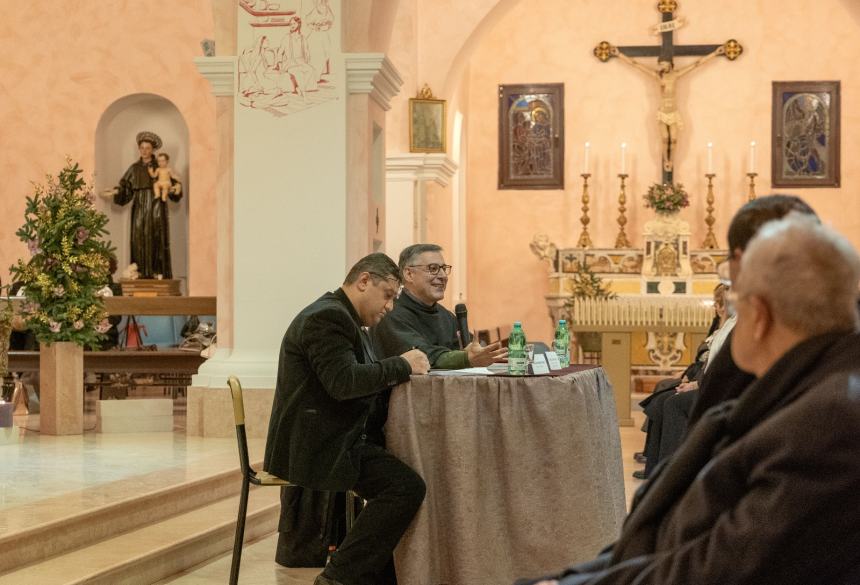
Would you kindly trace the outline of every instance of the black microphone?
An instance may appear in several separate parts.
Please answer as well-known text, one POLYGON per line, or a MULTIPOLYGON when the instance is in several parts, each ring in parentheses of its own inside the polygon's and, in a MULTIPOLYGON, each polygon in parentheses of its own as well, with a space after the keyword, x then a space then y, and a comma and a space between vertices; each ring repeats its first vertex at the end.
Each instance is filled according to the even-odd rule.
POLYGON ((465 303, 460 303, 455 306, 455 313, 461 341, 464 347, 468 345, 471 341, 471 337, 468 326, 467 319, 467 309, 465 303))

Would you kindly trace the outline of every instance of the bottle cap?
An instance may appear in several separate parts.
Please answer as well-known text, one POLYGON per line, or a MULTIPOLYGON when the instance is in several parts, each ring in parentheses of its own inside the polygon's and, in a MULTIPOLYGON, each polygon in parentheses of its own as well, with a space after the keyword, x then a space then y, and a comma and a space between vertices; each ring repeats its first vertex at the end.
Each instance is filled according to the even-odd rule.
POLYGON ((521 327, 521 322, 519 321, 515 321, 513 325, 515 327, 521 327))
POLYGON ((560 319, 559 321, 559 325, 566 324, 566 320, 564 319, 560 319))

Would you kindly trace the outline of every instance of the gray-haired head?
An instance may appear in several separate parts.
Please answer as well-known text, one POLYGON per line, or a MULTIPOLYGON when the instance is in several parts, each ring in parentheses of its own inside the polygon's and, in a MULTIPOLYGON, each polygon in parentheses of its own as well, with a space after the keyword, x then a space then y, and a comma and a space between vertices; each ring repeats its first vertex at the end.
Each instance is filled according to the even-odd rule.
POLYGON ((791 330, 808 337, 834 331, 848 331, 858 328, 857 300, 860 277, 860 257, 848 240, 833 229, 818 222, 815 216, 793 212, 784 218, 764 224, 748 245, 741 260, 741 271, 737 289, 745 295, 757 295, 767 300, 775 319, 791 330))
POLYGON ((365 272, 369 273, 374 283, 378 283, 380 279, 394 279, 399 283, 402 281, 399 268, 390 257, 383 253, 372 253, 359 260, 349 271, 344 281, 344 284, 351 284, 357 281, 361 274, 365 272))
POLYGON ((420 255, 427 252, 440 252, 444 249, 440 246, 435 244, 428 244, 424 243, 411 245, 402 250, 400 255, 398 264, 401 272, 407 267, 413 264, 420 255))

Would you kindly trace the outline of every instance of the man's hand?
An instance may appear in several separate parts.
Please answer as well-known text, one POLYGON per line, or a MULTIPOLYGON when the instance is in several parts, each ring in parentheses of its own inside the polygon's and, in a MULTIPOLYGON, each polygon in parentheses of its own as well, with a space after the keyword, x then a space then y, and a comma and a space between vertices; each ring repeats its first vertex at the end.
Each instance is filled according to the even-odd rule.
POLYGON ((118 188, 114 188, 106 189, 100 192, 100 195, 104 198, 111 198, 119 192, 118 188))
POLYGON ((413 349, 402 354, 399 356, 403 358, 411 365, 411 373, 414 375, 426 374, 430 368, 430 364, 426 355, 421 350, 413 349))
POLYGON ((465 349, 470 365, 474 367, 484 367, 488 366, 496 361, 503 359, 507 356, 507 349, 501 347, 500 341, 482 348, 477 342, 471 342, 465 349))
POLYGON ((687 382, 679 385, 676 390, 680 393, 686 392, 698 389, 698 381, 693 381, 691 382, 687 382))

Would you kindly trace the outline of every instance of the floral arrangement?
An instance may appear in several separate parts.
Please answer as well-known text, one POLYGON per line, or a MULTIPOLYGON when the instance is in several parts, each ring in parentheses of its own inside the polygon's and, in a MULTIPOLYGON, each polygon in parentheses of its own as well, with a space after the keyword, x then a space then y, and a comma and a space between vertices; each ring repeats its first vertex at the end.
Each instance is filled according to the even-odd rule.
POLYGON ((643 197, 646 203, 646 207, 654 209, 658 214, 669 214, 677 212, 681 209, 689 206, 689 198, 688 194, 680 183, 666 184, 655 183, 649 187, 648 191, 643 197))
POLYGON ((573 299, 584 298, 601 298, 612 299, 617 298, 617 294, 610 291, 600 276, 595 273, 585 263, 580 263, 578 272, 574 274, 571 280, 571 297, 566 304, 569 306, 573 299))
POLYGON ((69 159, 57 178, 49 175, 45 184, 34 184, 34 194, 26 198, 25 223, 15 234, 27 245, 30 255, 29 261, 20 260, 10 268, 13 276, 24 285, 26 301, 22 306, 23 319, 41 343, 72 342, 82 346, 94 346, 110 327, 101 297, 96 294, 108 281, 111 244, 101 238, 106 234, 107 217, 92 206, 95 200, 92 188, 81 178, 82 170, 69 159))
MULTIPOLYGON (((8 370, 8 356, 10 337, 12 330, 13 308, 10 300, 7 298, 0 301, 0 382, 2 382, 2 377, 6 375, 8 370)), ((0 297, 9 293, 9 286, 0 284, 0 297)))

